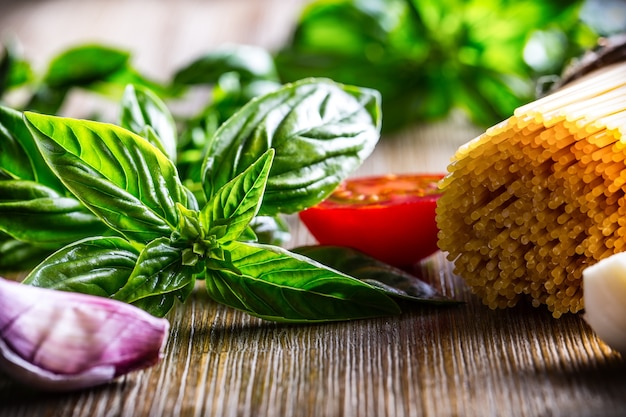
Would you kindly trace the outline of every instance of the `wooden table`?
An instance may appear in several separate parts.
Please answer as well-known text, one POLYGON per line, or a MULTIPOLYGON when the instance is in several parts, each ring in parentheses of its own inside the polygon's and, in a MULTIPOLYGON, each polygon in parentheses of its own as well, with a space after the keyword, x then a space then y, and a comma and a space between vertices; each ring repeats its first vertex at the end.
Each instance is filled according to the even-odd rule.
MULTIPOLYGON (((398 317, 315 325, 286 325, 263 321, 211 302, 200 286, 185 305, 178 305, 168 316, 173 326, 162 363, 150 369, 128 375, 102 387, 68 394, 47 394, 25 389, 0 374, 0 416, 317 416, 626 416, 626 361, 597 339, 580 316, 568 315, 556 321, 547 310, 526 305, 496 312, 485 308, 454 273, 441 252, 426 260, 421 267, 423 276, 447 295, 466 302, 462 306, 446 308, 417 307, 398 317)), ((171 74, 173 69, 225 41, 244 42, 274 48, 284 41, 304 1, 237 1, 198 2, 104 1, 65 1, 29 2, 0 7, 0 31, 15 33, 36 65, 43 66, 53 54, 70 45, 87 40, 110 42, 133 51, 138 68, 157 77, 171 74)), ((396 172, 442 171, 458 146, 481 132, 458 117, 440 123, 417 126, 384 139, 356 175, 396 172)), ((290 247, 314 242, 295 217, 290 218, 293 235, 290 247)), ((84 110, 78 97, 64 110, 69 113, 84 110)))

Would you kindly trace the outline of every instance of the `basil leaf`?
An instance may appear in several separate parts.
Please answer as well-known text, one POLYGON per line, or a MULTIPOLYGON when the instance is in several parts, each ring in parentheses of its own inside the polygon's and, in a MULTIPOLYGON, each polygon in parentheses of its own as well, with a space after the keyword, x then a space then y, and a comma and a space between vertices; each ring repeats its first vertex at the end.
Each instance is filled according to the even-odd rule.
POLYGON ((363 281, 384 291, 387 295, 419 303, 442 304, 458 304, 459 302, 445 297, 429 284, 415 276, 378 260, 352 248, 337 246, 315 245, 313 246, 304 246, 292 249, 293 252, 306 256, 332 268, 363 281))
POLYGON ((274 155, 273 149, 269 149, 251 166, 221 188, 216 193, 201 211, 201 221, 207 229, 206 234, 215 235, 219 242, 226 242, 237 239, 248 226, 258 211, 262 201, 264 191, 274 155))
POLYGON ((25 108, 31 111, 36 111, 47 114, 54 114, 60 111, 68 93, 70 91, 70 87, 61 87, 53 88, 45 84, 42 84, 31 97, 25 108))
POLYGON ((280 246, 286 243, 291 239, 291 235, 288 223, 279 215, 275 216, 257 216, 251 221, 250 226, 258 242, 280 246))
POLYGON ((167 156, 173 161, 176 161, 177 136, 176 125, 174 119, 166 105, 159 97, 146 87, 132 85, 128 85, 125 90, 122 99, 121 118, 120 125, 125 128, 133 132, 143 136, 156 146, 167 156), (147 127, 151 127, 155 135, 142 133, 147 127))
POLYGON ((278 81, 260 80, 247 81, 241 78, 239 74, 235 72, 228 72, 223 74, 218 78, 217 82, 212 88, 210 105, 203 111, 204 113, 211 112, 215 115, 219 125, 223 123, 230 117, 251 100, 256 97, 262 96, 278 89, 283 86, 278 81))
POLYGON ((58 112, 71 88, 76 87, 90 87, 99 82, 107 79, 120 72, 125 72, 130 55, 128 52, 96 44, 89 44, 69 48, 51 60, 47 72, 43 78, 43 82, 34 93, 26 107, 27 109, 48 114, 53 114, 58 112))
POLYGON ((29 62, 25 61, 19 50, 19 45, 13 41, 9 40, 0 46, 0 97, 7 91, 13 88, 18 87, 32 81, 33 77, 33 71, 29 62))
POLYGON ((41 154, 32 135, 28 129, 22 117, 22 113, 6 107, 0 106, 0 169, 16 179, 20 179, 36 181, 57 190, 64 190, 64 188, 59 180, 46 163, 41 154))
POLYGON ((35 182, 19 180, 0 181, 0 229, 15 238, 45 248, 56 249, 64 245, 86 237, 102 234, 108 229, 101 221, 84 207, 78 200, 60 195, 56 191, 35 182))
POLYGON ((141 137, 120 127, 109 124, 42 115, 26 111, 25 119, 37 141, 43 155, 57 175, 73 194, 108 225, 131 240, 146 243, 162 236, 168 236, 179 222, 175 204, 187 205, 188 191, 181 184, 175 166, 163 154, 141 137))
POLYGON ((171 310, 175 303, 177 299, 170 293, 165 294, 161 294, 153 296, 142 298, 130 304, 141 309, 146 311, 154 316, 159 317, 163 317, 171 310))
POLYGON ((53 251, 19 240, 15 239, 6 234, 0 234, 0 252, 3 256, 0 256, 0 271, 25 271, 34 267, 53 251))
POLYGON ((157 317, 163 317, 169 312, 174 305, 177 299, 182 303, 187 299, 195 287, 195 279, 191 279, 188 284, 176 291, 145 297, 131 303, 133 306, 140 308, 157 317))
POLYGON ((255 46, 227 44, 195 60, 186 66, 178 70, 174 76, 174 84, 190 85, 195 84, 215 84, 221 75, 228 72, 236 72, 244 82, 261 79, 274 80, 278 79, 272 56, 264 49, 255 46))
POLYGON ((367 284, 324 266, 303 256, 291 253, 278 247, 233 241, 226 249, 230 253, 232 263, 242 272, 238 274, 228 270, 207 270, 206 287, 210 297, 216 301, 265 319, 287 322, 310 322, 355 319, 382 316, 400 313, 399 308, 395 302, 379 290, 367 284))
POLYGON ((205 194, 211 196, 232 178, 242 172, 269 148, 274 148, 276 153, 268 181, 260 215, 296 212, 319 202, 325 197, 370 154, 378 140, 380 127, 379 95, 376 91, 341 85, 328 80, 309 79, 285 86, 278 90, 250 102, 222 125, 216 133, 203 165, 202 177, 205 194))
POLYGON ((129 52, 96 44, 87 44, 70 48, 64 51, 52 59, 47 72, 44 78, 44 82, 51 87, 55 88, 89 84, 107 77, 125 67, 129 60, 130 56, 129 52))
POLYGON ((170 293, 160 294, 143 298, 131 303, 134 306, 146 311, 151 314, 157 317, 163 317, 171 310, 174 305, 176 301, 176 297, 170 293))
POLYGON ((126 284, 139 258, 139 252, 134 246, 124 239, 119 237, 95 237, 78 241, 65 247, 54 253, 31 271, 24 281, 25 284, 54 289, 110 297, 126 284))
POLYGON ((176 300, 184 301, 189 295, 195 284, 195 280, 189 268, 181 268, 180 263, 181 251, 168 247, 166 238, 152 242, 141 251, 125 239, 118 237, 94 237, 75 242, 52 254, 30 272, 24 281, 25 284, 58 290, 76 292, 118 299, 128 302, 157 316, 163 316, 170 310, 176 300))
MULTIPOLYGON (((0 169, 12 177, 27 180, 35 180, 35 176, 29 159, 23 148, 13 132, 16 130, 14 123, 15 119, 21 120, 18 112, 4 107, 0 107, 0 169), (9 122, 12 126, 7 128, 9 122)), ((23 127, 27 135, 31 136, 25 125, 23 127)))
POLYGON ((112 295, 115 299, 131 303, 146 298, 167 294, 189 285, 193 278, 193 270, 182 263, 182 249, 170 246, 168 238, 160 238, 151 242, 143 248, 137 260, 136 265, 129 277, 127 283, 117 292, 112 295))
POLYGON ((0 98, 9 87, 9 79, 13 64, 14 58, 13 56, 5 45, 0 45, 0 98))

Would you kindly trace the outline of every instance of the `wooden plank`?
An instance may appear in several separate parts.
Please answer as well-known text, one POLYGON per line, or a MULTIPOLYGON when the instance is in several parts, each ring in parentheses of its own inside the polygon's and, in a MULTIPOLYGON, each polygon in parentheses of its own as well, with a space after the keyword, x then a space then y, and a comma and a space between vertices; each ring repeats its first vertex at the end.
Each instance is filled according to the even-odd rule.
POLYGON ((553 319, 547 310, 523 306, 501 311, 490 311, 480 304, 458 278, 451 274, 449 263, 439 254, 423 264, 423 274, 447 294, 466 301, 466 305, 448 308, 420 307, 396 317, 316 325, 287 325, 263 321, 213 303, 200 287, 186 305, 177 307, 169 317, 173 325, 164 361, 154 368, 132 374, 104 387, 63 395, 41 394, 0 379, 1 416, 60 415, 91 416, 181 415, 186 416, 348 416, 352 415, 411 416, 569 415, 621 415, 626 404, 622 394, 626 386, 623 360, 595 339, 580 317, 570 315, 558 320, 553 319))

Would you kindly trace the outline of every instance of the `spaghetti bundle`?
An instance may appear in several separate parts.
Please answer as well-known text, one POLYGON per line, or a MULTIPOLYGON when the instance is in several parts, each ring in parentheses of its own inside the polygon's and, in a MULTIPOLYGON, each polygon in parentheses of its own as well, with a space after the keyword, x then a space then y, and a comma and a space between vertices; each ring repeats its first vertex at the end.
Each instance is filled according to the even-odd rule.
POLYGON ((480 296, 485 304, 494 309, 514 306, 521 298, 530 298, 534 306, 545 304, 555 317, 582 310, 582 269, 612 254, 626 250, 626 105, 626 63, 622 62, 593 71, 550 95, 517 109, 512 116, 458 149, 441 184, 444 192, 438 203, 439 246, 455 264, 455 273, 463 277, 474 292, 480 296))

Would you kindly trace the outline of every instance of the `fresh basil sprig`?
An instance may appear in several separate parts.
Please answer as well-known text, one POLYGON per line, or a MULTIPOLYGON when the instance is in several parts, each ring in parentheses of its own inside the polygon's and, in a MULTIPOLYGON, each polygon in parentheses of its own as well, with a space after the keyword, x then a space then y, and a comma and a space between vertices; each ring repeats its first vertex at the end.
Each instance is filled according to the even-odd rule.
MULTIPOLYGON (((176 300, 185 301, 198 279, 205 279, 208 294, 217 301, 260 317, 279 321, 302 322, 352 319, 399 313, 398 305, 380 289, 305 257, 275 246, 256 243, 252 226, 257 215, 294 211, 320 201, 370 153, 377 140, 380 127, 379 96, 373 91, 344 86, 327 80, 308 79, 282 88, 248 103, 216 132, 203 164, 204 201, 202 207, 181 182, 175 165, 159 148, 145 138, 122 127, 98 122, 72 119, 26 112, 24 118, 45 161, 67 189, 110 229, 114 236, 94 236, 74 242, 51 255, 31 272, 24 282, 33 285, 100 295, 132 303, 156 315, 165 315, 176 300)), ((143 120, 148 127, 153 119, 132 116, 127 124, 130 128, 143 120)), ((134 107, 133 100, 128 100, 127 109, 134 107)))

